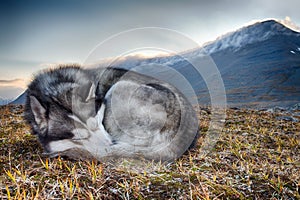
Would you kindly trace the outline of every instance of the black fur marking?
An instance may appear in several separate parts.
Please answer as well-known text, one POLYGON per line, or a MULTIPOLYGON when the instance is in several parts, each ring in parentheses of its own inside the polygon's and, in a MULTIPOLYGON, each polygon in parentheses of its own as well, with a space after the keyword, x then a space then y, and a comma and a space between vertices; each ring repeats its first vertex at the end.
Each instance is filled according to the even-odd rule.
POLYGON ((39 74, 36 75, 34 80, 30 83, 26 92, 27 94, 25 106, 25 113, 24 117, 26 121, 30 124, 33 134, 37 135, 40 141, 44 147, 51 141, 63 139, 69 139, 73 137, 73 134, 65 127, 59 130, 49 130, 49 124, 47 129, 41 131, 35 120, 34 114, 31 109, 30 96, 34 96, 45 109, 46 111, 45 116, 48 124, 51 113, 58 116, 61 113, 65 113, 65 116, 60 117, 62 125, 67 118, 67 115, 72 113, 72 106, 67 104, 68 100, 64 98, 69 94, 70 90, 65 90, 60 86, 64 83, 72 84, 78 82, 78 80, 75 80, 77 74, 83 74, 84 76, 84 71, 75 65, 76 66, 62 66, 57 69, 52 69, 47 71, 43 71, 39 74), (57 110, 64 111, 59 113, 57 110), (55 112, 58 112, 56 115, 55 112))

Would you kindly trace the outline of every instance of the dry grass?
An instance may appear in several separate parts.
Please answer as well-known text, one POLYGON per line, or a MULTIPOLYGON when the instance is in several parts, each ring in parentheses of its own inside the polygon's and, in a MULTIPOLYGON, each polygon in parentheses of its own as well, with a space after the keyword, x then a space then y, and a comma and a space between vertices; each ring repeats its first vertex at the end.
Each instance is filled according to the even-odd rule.
POLYGON ((205 111, 201 111, 201 137, 197 148, 172 164, 164 165, 155 164, 154 170, 135 170, 121 166, 112 166, 94 161, 76 161, 60 158, 48 158, 42 156, 42 150, 34 136, 30 135, 29 128, 22 119, 23 108, 19 106, 0 107, 0 150, 1 154, 0 173, 0 196, 4 199, 257 199, 300 199, 300 123, 275 119, 283 113, 272 113, 261 111, 239 109, 235 110, 231 109, 226 112, 228 116, 225 127, 213 151, 204 157, 200 155, 199 148, 209 124, 209 116, 205 111))

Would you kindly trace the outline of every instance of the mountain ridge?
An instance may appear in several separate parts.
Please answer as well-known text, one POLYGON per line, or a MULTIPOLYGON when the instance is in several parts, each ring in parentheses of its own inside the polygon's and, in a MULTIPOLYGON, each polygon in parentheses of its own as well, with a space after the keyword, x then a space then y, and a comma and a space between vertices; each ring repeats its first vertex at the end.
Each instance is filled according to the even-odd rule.
POLYGON ((244 46, 249 44, 263 41, 273 36, 280 35, 297 35, 297 37, 300 37, 300 33, 293 30, 289 28, 283 24, 275 20, 269 20, 261 22, 257 22, 251 25, 245 26, 234 31, 225 34, 220 36, 214 40, 210 42, 204 43, 203 47, 207 52, 209 54, 228 48, 236 48, 244 46))

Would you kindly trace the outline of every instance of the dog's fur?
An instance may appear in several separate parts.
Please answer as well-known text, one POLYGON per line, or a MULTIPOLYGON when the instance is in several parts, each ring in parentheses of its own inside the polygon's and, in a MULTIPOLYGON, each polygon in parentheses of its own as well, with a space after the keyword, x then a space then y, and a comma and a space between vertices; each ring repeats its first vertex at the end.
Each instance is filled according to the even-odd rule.
POLYGON ((190 103, 178 90, 169 84, 156 79, 127 70, 114 68, 83 69, 77 66, 66 66, 39 73, 28 87, 25 111, 25 117, 31 126, 33 133, 37 135, 46 153, 54 156, 59 154, 77 158, 95 158, 99 160, 110 158, 128 157, 133 158, 140 156, 147 159, 165 161, 175 159, 182 155, 189 147, 194 145, 198 136, 198 121, 195 113, 190 103))

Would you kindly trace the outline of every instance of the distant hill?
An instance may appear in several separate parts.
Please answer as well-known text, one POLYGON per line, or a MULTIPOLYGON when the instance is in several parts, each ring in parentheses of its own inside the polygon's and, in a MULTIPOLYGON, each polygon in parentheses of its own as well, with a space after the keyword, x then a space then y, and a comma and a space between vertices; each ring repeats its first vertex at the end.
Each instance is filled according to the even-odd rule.
POLYGON ((0 105, 4 105, 8 104, 11 100, 9 99, 5 99, 0 97, 0 105))
POLYGON ((23 93, 14 100, 8 104, 25 104, 26 98, 26 91, 23 93))

